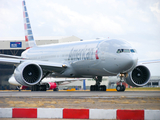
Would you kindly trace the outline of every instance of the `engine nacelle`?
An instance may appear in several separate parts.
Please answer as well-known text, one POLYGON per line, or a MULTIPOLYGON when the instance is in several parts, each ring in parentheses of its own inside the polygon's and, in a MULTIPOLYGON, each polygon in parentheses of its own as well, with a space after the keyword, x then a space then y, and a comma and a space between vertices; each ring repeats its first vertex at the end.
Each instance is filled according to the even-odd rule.
POLYGON ((49 83, 45 83, 47 87, 47 90, 52 90, 56 88, 57 88, 57 84, 54 82, 47 82, 49 83))
POLYGON ((41 68, 38 64, 30 62, 24 62, 22 63, 16 68, 14 72, 14 76, 17 82, 21 84, 22 85, 26 86, 30 86, 35 85, 40 82, 42 77, 43 73, 41 68))
POLYGON ((128 76, 128 77, 125 78, 125 82, 131 86, 136 87, 140 87, 145 85, 149 82, 150 76, 150 72, 148 68, 142 65, 140 65, 138 66, 131 71, 128 76))

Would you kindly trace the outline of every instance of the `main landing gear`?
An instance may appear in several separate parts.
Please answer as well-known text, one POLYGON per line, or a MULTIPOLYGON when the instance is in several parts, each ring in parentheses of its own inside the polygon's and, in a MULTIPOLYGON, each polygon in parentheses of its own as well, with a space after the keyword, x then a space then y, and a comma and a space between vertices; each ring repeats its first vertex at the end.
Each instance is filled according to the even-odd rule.
POLYGON ((120 74, 120 81, 119 81, 117 86, 116 89, 118 92, 122 91, 120 92, 125 91, 125 86, 123 85, 124 81, 124 77, 125 75, 124 74, 120 74))
MULTIPOLYGON (((44 84, 45 85, 41 85, 39 82, 39 84, 31 86, 31 91, 46 91, 47 90, 47 86, 44 84)), ((42 81, 49 73, 50 75, 50 72, 46 72, 41 79, 42 81)))
POLYGON ((46 91, 46 85, 35 85, 31 87, 31 91, 46 91))
POLYGON ((58 90, 60 89, 57 88, 53 89, 53 91, 60 91, 58 90))
POLYGON ((95 77, 94 78, 95 82, 96 80, 96 84, 95 85, 91 85, 90 87, 90 91, 106 91, 106 86, 104 85, 100 85, 100 84, 102 81, 102 76, 97 76, 95 77))

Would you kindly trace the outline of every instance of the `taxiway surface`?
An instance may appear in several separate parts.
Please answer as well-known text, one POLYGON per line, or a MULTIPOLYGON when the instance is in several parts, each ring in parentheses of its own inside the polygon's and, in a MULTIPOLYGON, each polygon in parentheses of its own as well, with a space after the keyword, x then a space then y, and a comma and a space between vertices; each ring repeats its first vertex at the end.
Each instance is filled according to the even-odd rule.
POLYGON ((77 97, 75 98, 90 97, 119 97, 123 96, 128 97, 160 97, 160 91, 133 91, 117 92, 105 92, 97 91, 99 92, 91 91, 93 92, 87 91, 67 91, 55 92, 49 91, 45 92, 37 91, 39 92, 23 91, 19 92, 11 91, 12 92, 8 91, 1 91, 0 93, 0 97, 50 97, 48 98, 52 97, 57 98, 63 97, 61 98, 69 98, 73 97, 73 98, 77 97))
POLYGON ((22 92, 12 91, 1 91, 0 94, 0 108, 7 108, 12 107, 17 108, 39 108, 37 107, 44 108, 79 108, 108 109, 156 109, 160 110, 160 91, 135 91, 115 92, 107 92, 109 91, 104 92, 98 91, 100 92, 80 91, 68 91, 52 92, 54 91, 41 92, 21 91, 22 92))

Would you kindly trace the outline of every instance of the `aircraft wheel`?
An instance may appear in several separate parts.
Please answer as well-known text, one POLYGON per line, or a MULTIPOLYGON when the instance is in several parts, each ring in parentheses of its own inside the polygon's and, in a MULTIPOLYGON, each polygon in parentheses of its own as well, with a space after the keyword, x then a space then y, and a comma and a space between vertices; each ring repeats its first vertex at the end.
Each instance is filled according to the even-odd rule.
POLYGON ((96 85, 91 85, 90 90, 91 91, 98 91, 95 89, 97 89, 96 85))
POLYGON ((91 85, 90 87, 90 91, 95 91, 95 85, 91 85))
POLYGON ((90 91, 106 91, 106 86, 104 85, 99 86, 97 85, 91 85, 90 87, 90 91))
POLYGON ((125 86, 124 85, 120 86, 122 85, 117 85, 116 89, 118 92, 123 91, 125 91, 125 86))
POLYGON ((118 92, 121 91, 122 88, 121 85, 117 85, 116 89, 118 92))
POLYGON ((120 87, 122 88, 121 91, 125 91, 125 86, 123 85, 120 87))
POLYGON ((53 91, 60 91, 58 90, 60 89, 57 88, 53 89, 53 91))
POLYGON ((37 85, 35 85, 31 87, 31 91, 39 91, 39 86, 37 85))
POLYGON ((99 91, 99 86, 97 85, 95 85, 95 91, 99 91))
POLYGON ((46 91, 46 85, 40 85, 39 88, 40 91, 46 91))
POLYGON ((99 91, 106 91, 106 86, 105 85, 101 85, 99 88, 99 91))

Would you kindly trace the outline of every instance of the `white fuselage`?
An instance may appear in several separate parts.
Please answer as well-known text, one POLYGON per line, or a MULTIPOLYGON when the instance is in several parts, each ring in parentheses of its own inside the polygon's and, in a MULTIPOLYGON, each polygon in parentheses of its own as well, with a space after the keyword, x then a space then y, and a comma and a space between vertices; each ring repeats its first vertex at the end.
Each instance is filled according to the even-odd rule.
POLYGON ((120 73, 127 73, 131 71, 137 65, 138 57, 137 59, 137 54, 136 52, 132 52, 130 51, 132 48, 133 49, 130 44, 122 40, 113 39, 109 40, 104 39, 104 40, 81 41, 77 42, 70 43, 56 44, 39 46, 37 47, 31 48, 27 50, 22 53, 22 57, 27 59, 30 60, 38 60, 65 64, 67 65, 67 69, 61 74, 55 73, 55 76, 62 77, 84 77, 105 76, 114 76, 120 73), (129 52, 117 53, 117 49, 122 49, 129 50, 129 51, 129 52))

